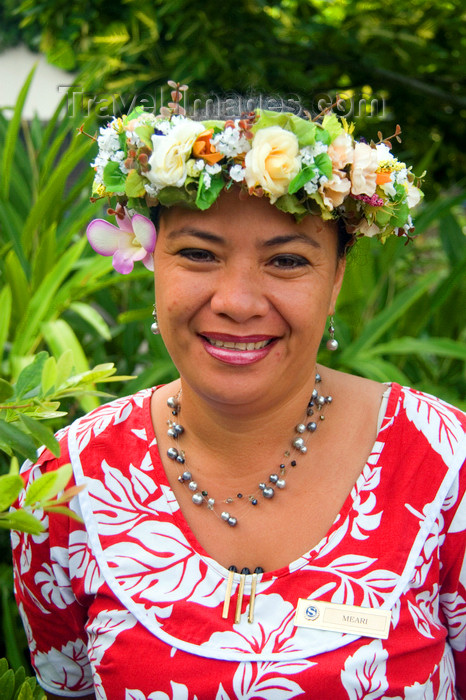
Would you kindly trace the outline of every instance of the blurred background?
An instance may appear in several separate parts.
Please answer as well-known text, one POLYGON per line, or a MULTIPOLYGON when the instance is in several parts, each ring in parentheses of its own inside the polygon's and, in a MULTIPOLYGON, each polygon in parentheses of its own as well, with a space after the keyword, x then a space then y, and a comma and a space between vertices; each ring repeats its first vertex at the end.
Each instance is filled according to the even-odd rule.
MULTIPOLYGON (((323 345, 321 362, 381 381, 397 381, 429 392, 465 408, 466 310, 465 124, 466 102, 463 79, 466 37, 465 9, 461 0, 411 0, 408 4, 392 0, 238 0, 231 2, 180 0, 4 0, 0 9, 0 405, 0 474, 16 469, 15 457, 31 456, 37 444, 51 440, 52 430, 103 400, 97 389, 111 370, 106 363, 113 363, 118 375, 132 375, 133 379, 102 386, 115 396, 172 379, 176 373, 159 338, 151 336, 152 275, 143 268, 127 279, 113 272, 110 259, 97 258, 87 246, 84 232, 88 221, 106 212, 89 202, 94 142, 78 131, 93 135, 114 114, 125 113, 138 104, 157 112, 168 93, 167 79, 190 84, 189 104, 220 95, 254 92, 278 100, 299 101, 316 112, 340 98, 339 113, 356 123, 356 133, 375 140, 392 135, 399 122, 403 140, 393 148, 397 157, 411 164, 417 176, 427 171, 423 188, 426 195, 416 218, 416 239, 407 245, 399 238, 381 246, 365 239, 354 248, 334 323, 341 350, 331 356, 323 345)), ((2 609, 3 649, 13 669, 27 663, 24 638, 12 600, 8 542, 0 539, 0 585, 2 609)))

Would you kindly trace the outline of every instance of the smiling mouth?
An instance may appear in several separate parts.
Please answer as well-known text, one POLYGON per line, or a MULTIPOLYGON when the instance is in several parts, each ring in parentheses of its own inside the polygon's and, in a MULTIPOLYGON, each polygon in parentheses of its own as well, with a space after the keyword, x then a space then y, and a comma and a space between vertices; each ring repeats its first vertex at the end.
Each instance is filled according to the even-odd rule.
POLYGON ((206 336, 202 336, 209 344, 215 347, 222 348, 239 351, 247 351, 260 350, 268 345, 273 342, 274 338, 269 338, 269 339, 257 342, 239 342, 225 341, 211 338, 206 336))

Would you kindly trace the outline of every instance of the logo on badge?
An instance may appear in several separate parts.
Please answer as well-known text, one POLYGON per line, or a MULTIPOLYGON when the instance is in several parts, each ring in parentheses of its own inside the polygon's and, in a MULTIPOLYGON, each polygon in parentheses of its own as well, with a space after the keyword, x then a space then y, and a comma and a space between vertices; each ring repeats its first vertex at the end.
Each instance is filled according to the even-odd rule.
POLYGON ((306 618, 310 620, 314 620, 318 618, 319 616, 319 612, 318 608, 314 605, 310 605, 305 609, 305 614, 306 618))

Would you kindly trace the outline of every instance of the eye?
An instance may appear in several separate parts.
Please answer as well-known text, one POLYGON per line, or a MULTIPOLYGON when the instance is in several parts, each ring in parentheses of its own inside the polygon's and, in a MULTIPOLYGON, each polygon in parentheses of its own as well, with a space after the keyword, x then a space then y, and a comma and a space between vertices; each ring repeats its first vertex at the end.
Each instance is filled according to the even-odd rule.
POLYGON ((271 261, 271 263, 274 267, 285 270, 291 270, 310 265, 309 264, 309 261, 305 258, 299 255, 287 254, 282 254, 274 257, 271 261))
POLYGON ((185 258, 194 262, 210 262, 215 260, 215 256, 209 251, 204 249, 192 248, 184 248, 178 252, 178 256, 179 255, 185 258))

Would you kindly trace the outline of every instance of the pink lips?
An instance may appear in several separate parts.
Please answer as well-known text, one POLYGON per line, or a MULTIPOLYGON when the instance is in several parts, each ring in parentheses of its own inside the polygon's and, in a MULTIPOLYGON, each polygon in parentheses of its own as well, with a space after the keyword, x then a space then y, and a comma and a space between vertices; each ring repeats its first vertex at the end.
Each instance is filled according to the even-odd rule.
POLYGON ((200 334, 201 341, 208 354, 222 362, 233 365, 247 365, 252 364, 264 358, 270 351, 274 345, 277 338, 273 336, 263 335, 239 336, 217 333, 200 334), (262 348, 251 350, 240 350, 212 345, 206 338, 225 342, 240 343, 256 343, 266 341, 272 341, 262 348))

